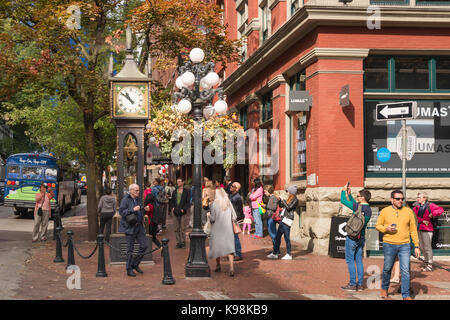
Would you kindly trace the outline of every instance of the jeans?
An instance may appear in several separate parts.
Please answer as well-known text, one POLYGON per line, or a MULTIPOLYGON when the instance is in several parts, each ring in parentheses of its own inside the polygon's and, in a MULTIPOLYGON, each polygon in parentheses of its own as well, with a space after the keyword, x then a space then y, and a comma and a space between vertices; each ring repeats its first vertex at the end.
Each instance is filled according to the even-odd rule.
POLYGON ((235 256, 240 257, 242 257, 242 250, 240 241, 239 236, 239 234, 234 234, 235 248, 235 256))
POLYGON ((405 298, 410 296, 410 260, 411 250, 410 243, 399 245, 395 245, 383 242, 384 260, 383 272, 382 279, 382 284, 381 286, 383 290, 388 290, 390 282, 392 268, 395 260, 396 256, 398 256, 400 264, 401 280, 401 287, 402 297, 405 298))
POLYGON ((273 243, 274 246, 275 242, 277 231, 277 224, 272 218, 268 218, 267 222, 268 224, 268 231, 273 243))
POLYGON ((259 209, 252 209, 252 213, 255 223, 255 235, 262 237, 263 237, 263 224, 261 216, 261 214, 259 213, 259 209))
POLYGON ((364 274, 363 257, 363 250, 365 242, 364 236, 357 240, 353 240, 347 236, 345 244, 345 257, 348 268, 350 278, 349 285, 352 286, 358 285, 358 286, 362 287, 363 283, 364 274), (357 272, 358 280, 356 283, 356 273, 357 272), (356 268, 354 267, 356 262, 356 268))
POLYGON ((286 244, 286 248, 287 254, 291 255, 290 229, 292 228, 283 223, 280 223, 278 229, 276 236, 275 243, 273 247, 273 254, 279 254, 280 250, 281 240, 282 235, 284 235, 284 237, 286 244))
POLYGON ((145 229, 140 222, 136 229, 136 233, 132 234, 126 234, 127 247, 126 262, 126 270, 130 270, 134 267, 139 265, 148 246, 145 229), (137 239, 139 246, 139 250, 136 256, 134 258, 133 256, 134 244, 137 239))

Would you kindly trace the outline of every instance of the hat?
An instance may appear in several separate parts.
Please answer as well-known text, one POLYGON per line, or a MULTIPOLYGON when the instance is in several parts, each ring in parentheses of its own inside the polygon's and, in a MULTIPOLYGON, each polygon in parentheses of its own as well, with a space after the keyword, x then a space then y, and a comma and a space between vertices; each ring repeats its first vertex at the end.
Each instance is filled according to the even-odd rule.
POLYGON ((288 192, 294 195, 298 194, 297 193, 297 186, 295 185, 291 186, 287 189, 288 192))

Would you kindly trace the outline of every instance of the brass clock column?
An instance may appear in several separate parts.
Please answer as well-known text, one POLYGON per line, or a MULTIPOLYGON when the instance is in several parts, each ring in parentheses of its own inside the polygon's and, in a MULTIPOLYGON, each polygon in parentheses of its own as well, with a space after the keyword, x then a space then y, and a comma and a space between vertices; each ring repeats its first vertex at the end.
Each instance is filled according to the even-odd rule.
POLYGON ((144 130, 149 118, 150 92, 150 79, 147 75, 140 72, 134 60, 133 55, 131 36, 131 29, 127 27, 126 34, 126 39, 127 53, 124 65, 122 69, 116 76, 112 76, 112 64, 110 61, 110 80, 111 116, 115 124, 117 131, 117 162, 118 196, 119 204, 130 184, 135 183, 139 185, 140 189, 140 195, 143 196, 144 182, 144 130))

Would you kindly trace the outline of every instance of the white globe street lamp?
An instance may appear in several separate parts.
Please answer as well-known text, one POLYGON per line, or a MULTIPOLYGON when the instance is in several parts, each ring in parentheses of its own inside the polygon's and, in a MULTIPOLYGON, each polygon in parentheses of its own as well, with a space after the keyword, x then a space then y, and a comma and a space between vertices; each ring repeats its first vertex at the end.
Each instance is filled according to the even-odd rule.
POLYGON ((191 111, 192 107, 192 105, 190 101, 186 99, 181 99, 183 100, 180 100, 177 106, 177 109, 180 113, 187 114, 191 111))
POLYGON ((192 72, 188 71, 183 74, 182 73, 181 79, 184 86, 189 87, 193 85, 195 81, 195 76, 192 72))
POLYGON ((228 108, 227 103, 223 100, 219 100, 214 104, 214 108, 217 114, 222 115, 226 114, 228 108))
POLYGON ((192 49, 189 55, 190 60, 194 63, 199 63, 203 61, 205 55, 203 50, 199 48, 196 48, 192 49))
MULTIPOLYGON (((178 68, 181 80, 176 80, 176 86, 181 91, 173 93, 173 99, 174 103, 178 103, 175 109, 184 114, 189 113, 195 122, 195 127, 202 129, 195 133, 201 135, 203 131, 202 126, 202 118, 208 120, 216 113, 221 115, 226 113, 228 108, 227 104, 224 100, 224 93, 221 87, 213 88, 219 84, 219 76, 214 71, 215 64, 212 62, 203 62, 205 54, 200 48, 193 48, 189 55, 190 61, 185 62, 184 65, 178 68), (213 106, 212 102, 217 93, 219 100, 213 106)), ((207 237, 201 225, 201 216, 202 205, 201 201, 202 183, 202 163, 199 161, 194 163, 193 168, 193 196, 194 208, 193 229, 189 236, 191 240, 188 261, 185 267, 185 271, 186 277, 210 277, 210 270, 207 259, 205 246, 205 242, 207 237)), ((202 139, 194 139, 194 144, 193 148, 196 158, 198 152, 202 154, 202 139)))
POLYGON ((209 86, 213 87, 219 83, 219 76, 214 72, 210 72, 206 75, 205 80, 205 81, 209 86))

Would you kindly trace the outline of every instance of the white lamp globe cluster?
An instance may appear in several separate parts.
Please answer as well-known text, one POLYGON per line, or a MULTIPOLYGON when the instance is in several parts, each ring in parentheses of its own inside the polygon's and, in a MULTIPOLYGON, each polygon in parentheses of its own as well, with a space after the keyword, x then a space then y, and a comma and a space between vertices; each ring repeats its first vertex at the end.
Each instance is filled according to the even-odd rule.
MULTIPOLYGON (((183 88, 191 89, 195 82, 195 76, 191 71, 186 71, 176 79, 176 87, 181 90, 183 88)), ((200 80, 200 88, 203 90, 209 90, 215 86, 219 83, 219 76, 214 72, 210 72, 200 80)), ((212 106, 205 107, 209 110, 204 114, 210 117, 215 113, 221 115, 226 114, 227 108, 228 108, 227 103, 223 100, 219 100, 212 106)), ((191 110, 192 106, 191 102, 187 99, 183 99, 178 102, 179 103, 171 108, 175 108, 179 112, 184 114, 188 114, 191 110)), ((196 64, 202 62, 205 56, 203 50, 199 48, 195 48, 190 51, 189 57, 192 62, 196 64)))

